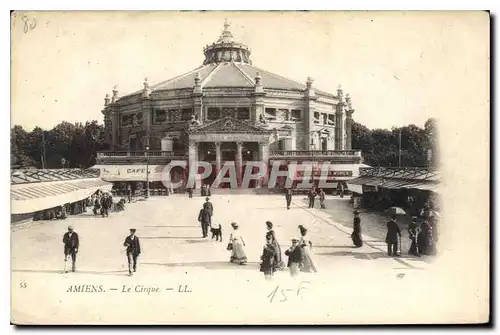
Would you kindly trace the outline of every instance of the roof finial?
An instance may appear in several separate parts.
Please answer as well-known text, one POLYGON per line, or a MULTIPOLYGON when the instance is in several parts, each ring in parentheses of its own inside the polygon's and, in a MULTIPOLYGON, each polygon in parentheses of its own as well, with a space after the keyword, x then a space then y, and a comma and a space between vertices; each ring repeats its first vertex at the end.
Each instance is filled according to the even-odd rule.
POLYGON ((224 24, 224 28, 222 33, 218 41, 219 42, 228 43, 233 42, 233 36, 229 29, 230 25, 230 24, 227 18, 226 17, 224 24))

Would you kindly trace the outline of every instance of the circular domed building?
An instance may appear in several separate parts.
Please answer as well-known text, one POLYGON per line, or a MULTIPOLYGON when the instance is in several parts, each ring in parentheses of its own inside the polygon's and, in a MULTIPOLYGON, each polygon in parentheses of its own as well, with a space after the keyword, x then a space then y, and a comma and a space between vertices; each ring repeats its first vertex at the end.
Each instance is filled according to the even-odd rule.
MULTIPOLYGON (((338 164, 339 170, 331 175, 331 179, 340 181, 353 178, 353 165, 361 164, 361 152, 351 150, 351 129, 353 109, 349 95, 340 88, 333 94, 316 89, 311 78, 306 78, 302 84, 252 65, 250 48, 235 40, 226 19, 222 33, 216 42, 203 48, 204 57, 203 64, 189 72, 156 84, 149 84, 146 77, 141 90, 120 97, 116 87, 111 97, 106 95, 104 113, 106 137, 112 151, 98 153, 98 164, 108 171, 107 179, 116 181, 145 180, 144 168, 136 167, 145 165, 144 158, 147 154, 150 173, 148 180, 157 181, 161 179, 160 169, 173 160, 184 161, 188 167, 198 161, 210 162, 214 171, 202 181, 211 184, 226 161, 235 162, 237 176, 240 181, 246 172, 246 161, 259 161, 269 164, 278 159, 284 167, 290 161, 326 161, 338 164)), ((178 173, 176 179, 187 177, 178 173)))

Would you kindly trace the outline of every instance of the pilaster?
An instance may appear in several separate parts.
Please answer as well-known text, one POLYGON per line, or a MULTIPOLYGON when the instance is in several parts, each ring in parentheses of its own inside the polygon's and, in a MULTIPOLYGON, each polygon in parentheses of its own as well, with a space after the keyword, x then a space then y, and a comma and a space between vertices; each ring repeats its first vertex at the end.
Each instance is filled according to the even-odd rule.
POLYGON ((312 86, 313 82, 312 78, 308 77, 306 83, 307 87, 304 93, 305 106, 304 115, 305 128, 304 143, 304 148, 307 150, 311 150, 311 140, 314 136, 313 132, 314 126, 314 114, 316 110, 316 102, 317 98, 315 94, 314 88, 312 86))

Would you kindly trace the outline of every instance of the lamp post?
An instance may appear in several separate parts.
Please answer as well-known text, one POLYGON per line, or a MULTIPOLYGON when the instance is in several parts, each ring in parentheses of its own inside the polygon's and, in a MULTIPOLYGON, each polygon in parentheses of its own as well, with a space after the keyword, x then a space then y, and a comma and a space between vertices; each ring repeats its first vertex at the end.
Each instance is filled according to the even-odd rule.
POLYGON ((149 184, 149 149, 149 144, 147 144, 145 150, 146 148, 146 191, 145 198, 148 199, 150 195, 149 184))

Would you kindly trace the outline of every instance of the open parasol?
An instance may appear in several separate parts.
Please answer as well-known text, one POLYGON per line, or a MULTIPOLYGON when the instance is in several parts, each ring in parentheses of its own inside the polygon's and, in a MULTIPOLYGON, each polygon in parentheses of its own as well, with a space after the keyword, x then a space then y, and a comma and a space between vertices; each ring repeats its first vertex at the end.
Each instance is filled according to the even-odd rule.
POLYGON ((384 211, 386 214, 391 215, 405 215, 407 214, 405 210, 399 207, 390 207, 384 211))

